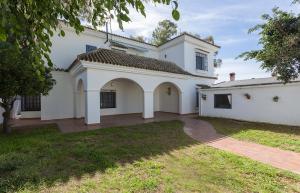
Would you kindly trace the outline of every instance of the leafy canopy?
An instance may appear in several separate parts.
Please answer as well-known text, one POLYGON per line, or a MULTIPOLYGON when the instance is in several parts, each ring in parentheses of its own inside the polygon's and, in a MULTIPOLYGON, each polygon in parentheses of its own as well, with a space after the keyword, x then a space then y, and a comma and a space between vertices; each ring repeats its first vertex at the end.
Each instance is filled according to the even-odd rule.
POLYGON ((177 34, 177 25, 171 21, 169 20, 163 20, 158 23, 158 27, 153 31, 152 36, 152 43, 156 45, 160 45, 166 42, 172 38, 173 36, 177 34))
MULTIPOLYGON (((300 72, 300 14, 296 15, 292 13, 288 13, 280 10, 277 8, 273 8, 273 15, 266 14, 261 17, 267 22, 263 24, 258 25, 248 31, 250 33, 254 31, 260 30, 259 34, 260 36, 259 44, 263 47, 261 48, 263 49, 246 52, 240 55, 240 57, 244 57, 245 60, 254 59, 258 61, 262 62, 261 67, 266 70, 271 72, 277 76, 281 80, 286 83, 298 77, 300 72)), ((294 1, 299 3, 299 0, 294 1)))

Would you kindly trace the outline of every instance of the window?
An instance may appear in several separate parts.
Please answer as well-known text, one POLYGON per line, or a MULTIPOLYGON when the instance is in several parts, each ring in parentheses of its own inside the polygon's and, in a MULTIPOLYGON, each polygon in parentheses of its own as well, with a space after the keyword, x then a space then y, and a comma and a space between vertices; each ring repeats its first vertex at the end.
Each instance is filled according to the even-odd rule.
POLYGON ((40 111, 41 109, 41 107, 40 96, 22 96, 21 99, 21 111, 40 111))
POLYGON ((116 92, 114 91, 101 91, 100 98, 100 108, 104 108, 102 109, 109 108, 116 108, 116 92))
POLYGON ((90 52, 97 49, 97 47, 95 46, 90 45, 86 45, 86 53, 89 52, 90 52))
POLYGON ((232 107, 232 95, 230 94, 215 94, 214 97, 214 107, 216 108, 231 109, 232 107))
POLYGON ((202 70, 207 71, 208 69, 208 62, 207 55, 197 52, 196 53, 196 69, 198 70, 202 70))

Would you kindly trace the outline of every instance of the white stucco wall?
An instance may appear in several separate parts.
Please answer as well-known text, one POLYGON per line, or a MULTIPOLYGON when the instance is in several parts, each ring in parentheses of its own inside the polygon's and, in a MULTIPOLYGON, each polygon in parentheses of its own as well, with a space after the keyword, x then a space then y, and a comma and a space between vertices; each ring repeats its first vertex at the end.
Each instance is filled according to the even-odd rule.
MULTIPOLYGON (((52 44, 50 58, 57 68, 67 69, 76 58, 80 54, 86 52, 86 44, 94 46, 98 48, 109 48, 109 43, 105 44, 106 38, 105 33, 87 29, 83 32, 78 35, 75 31, 69 28, 64 27, 65 32, 65 36, 63 37, 56 35, 51 38, 52 44)), ((147 57, 158 58, 158 53, 156 47, 123 38, 116 36, 112 37, 113 40, 123 42, 132 45, 146 48, 149 51, 144 52, 140 52, 132 49, 128 49, 128 53, 133 54, 145 56, 147 57)), ((109 35, 109 40, 111 37, 109 35)))
POLYGON ((163 83, 156 88, 154 94, 154 110, 157 111, 168 112, 175 113, 179 113, 179 100, 180 94, 178 91, 178 90, 173 84, 169 83, 163 83), (170 93, 168 93, 168 88, 170 88, 170 93))
POLYGON ((180 42, 176 44, 173 44, 167 47, 162 47, 164 48, 160 49, 160 58, 161 60, 165 60, 173 62, 179 66, 183 69, 185 69, 186 68, 184 58, 185 51, 184 48, 184 42, 180 42))
POLYGON ((101 115, 125 114, 136 113, 142 113, 143 111, 143 92, 141 88, 134 82, 130 81, 126 79, 117 79, 109 82, 105 85, 103 86, 101 90, 115 91, 116 93, 116 108, 113 108, 101 109, 101 115))
POLYGON ((220 117, 236 119, 250 121, 261 122, 265 122, 277 124, 296 125, 300 125, 300 105, 299 101, 300 95, 300 83, 293 83, 286 85, 281 85, 259 86, 253 87, 231 88, 215 90, 200 90, 201 93, 208 95, 206 100, 201 99, 201 113, 203 116, 220 117), (218 109, 214 108, 214 94, 232 94, 232 109, 218 109), (279 101, 274 103, 273 98, 274 96, 279 96, 279 101), (244 95, 247 93, 251 95, 251 99, 249 101, 244 95))
POLYGON ((53 88, 49 93, 49 95, 41 97, 41 119, 43 120, 58 119, 69 118, 73 118, 74 116, 74 96, 73 83, 71 75, 67 72, 53 72, 53 77, 56 81, 56 83, 53 88))

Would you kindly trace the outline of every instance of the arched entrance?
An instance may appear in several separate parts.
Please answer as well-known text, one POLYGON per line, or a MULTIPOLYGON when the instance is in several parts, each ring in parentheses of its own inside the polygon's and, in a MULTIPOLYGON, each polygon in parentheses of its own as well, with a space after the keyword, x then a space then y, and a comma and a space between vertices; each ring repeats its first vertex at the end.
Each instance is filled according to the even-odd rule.
POLYGON ((130 114, 137 113, 141 113, 142 116, 143 108, 143 89, 139 84, 132 80, 124 78, 118 78, 112 80, 108 82, 101 88, 100 95, 100 116, 111 115, 130 114))
POLYGON ((180 103, 181 93, 179 89, 175 84, 168 82, 164 82, 157 86, 154 92, 154 111, 157 112, 163 112, 176 113, 180 114, 181 113, 180 108, 180 103))

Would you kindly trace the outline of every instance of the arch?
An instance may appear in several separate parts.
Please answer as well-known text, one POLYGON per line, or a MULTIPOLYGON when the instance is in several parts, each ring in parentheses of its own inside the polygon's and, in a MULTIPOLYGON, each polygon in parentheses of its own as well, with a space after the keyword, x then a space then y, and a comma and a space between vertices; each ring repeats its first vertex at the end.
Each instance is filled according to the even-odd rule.
POLYGON ((163 82, 156 86, 154 90, 154 97, 153 108, 155 112, 159 111, 163 112, 176 113, 181 114, 181 107, 182 101, 181 103, 182 96, 181 98, 182 91, 179 86, 172 82, 163 82))
POLYGON ((85 97, 84 88, 84 84, 82 79, 79 79, 77 82, 76 86, 75 104, 75 117, 77 118, 81 118, 85 116, 85 97))
POLYGON ((104 83, 106 84, 101 85, 100 90, 100 112, 101 116, 110 115, 124 114, 143 113, 144 103, 144 90, 142 86, 134 80, 127 78, 114 78, 104 83))
POLYGON ((98 90, 100 90, 106 85, 110 82, 116 80, 125 80, 130 81, 134 83, 140 87, 138 88, 141 88, 144 93, 144 86, 143 88, 142 84, 137 81, 130 78, 124 77, 115 77, 108 80, 102 82, 104 83, 100 84, 100 89, 98 90))

